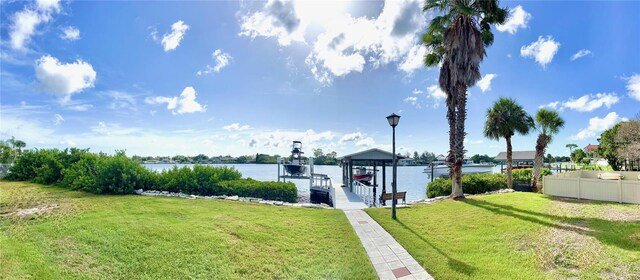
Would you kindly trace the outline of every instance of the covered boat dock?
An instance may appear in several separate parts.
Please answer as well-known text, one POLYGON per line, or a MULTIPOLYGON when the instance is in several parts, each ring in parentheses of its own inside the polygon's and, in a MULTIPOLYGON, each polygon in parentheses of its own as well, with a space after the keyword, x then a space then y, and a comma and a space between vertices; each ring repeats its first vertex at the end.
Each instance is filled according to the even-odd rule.
MULTIPOLYGON (((382 193, 386 193, 386 168, 387 164, 392 165, 393 163, 393 154, 389 152, 375 148, 346 155, 338 158, 339 161, 342 167, 342 182, 349 187, 349 192, 354 192, 354 186, 353 171, 354 165, 367 166, 373 166, 373 181, 371 187, 373 191, 373 205, 375 206, 379 196, 376 193, 376 187, 378 186, 377 179, 377 167, 382 167, 382 193)), ((396 160, 402 159, 405 157, 396 156, 396 160)))

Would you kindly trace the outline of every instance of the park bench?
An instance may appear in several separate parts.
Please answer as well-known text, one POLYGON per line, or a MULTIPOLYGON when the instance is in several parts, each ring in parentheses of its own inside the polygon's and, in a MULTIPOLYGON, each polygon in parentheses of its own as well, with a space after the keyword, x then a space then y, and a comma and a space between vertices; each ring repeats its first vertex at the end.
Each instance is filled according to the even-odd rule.
MULTIPOLYGON (((396 192, 396 201, 402 199, 404 205, 405 204, 406 206, 406 191, 404 192, 396 192)), ((381 202, 385 202, 388 200, 392 200, 392 193, 382 193, 381 196, 381 202)))

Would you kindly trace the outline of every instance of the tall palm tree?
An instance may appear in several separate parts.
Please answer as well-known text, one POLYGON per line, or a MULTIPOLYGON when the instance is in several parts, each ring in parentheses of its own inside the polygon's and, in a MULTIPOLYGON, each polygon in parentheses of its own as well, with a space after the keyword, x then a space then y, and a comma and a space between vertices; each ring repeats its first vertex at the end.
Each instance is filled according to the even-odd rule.
POLYGON ((499 7, 497 0, 427 0, 423 12, 434 12, 438 15, 432 19, 427 32, 423 36, 423 42, 429 51, 425 58, 425 65, 429 67, 440 65, 439 86, 446 93, 447 117, 449 128, 449 144, 450 148, 447 158, 447 162, 450 168, 450 176, 452 180, 452 192, 451 197, 455 199, 464 198, 461 184, 462 170, 462 164, 464 157, 465 122, 466 117, 467 89, 473 86, 481 77, 479 66, 486 54, 485 48, 493 43, 494 37, 491 31, 491 24, 497 24, 504 23, 507 15, 507 10, 499 7))
POLYGON ((22 152, 22 148, 26 147, 26 143, 24 141, 20 140, 15 140, 14 143, 14 145, 17 149, 18 158, 20 156, 22 152))
POLYGON ((548 144, 552 141, 552 136, 558 133, 560 129, 564 126, 565 122, 559 115, 558 112, 541 107, 536 114, 535 119, 537 128, 540 132, 537 139, 536 146, 536 150, 533 173, 533 179, 532 183, 534 188, 539 192, 538 181, 540 177, 544 154, 548 144))
POLYGON ((511 138, 516 132, 522 135, 528 134, 535 124, 533 118, 525 112, 525 111, 514 99, 504 97, 497 100, 491 108, 487 112, 484 128, 484 133, 487 138, 494 140, 498 140, 503 137, 506 141, 507 149, 507 183, 509 188, 513 188, 512 175, 512 149, 511 138))

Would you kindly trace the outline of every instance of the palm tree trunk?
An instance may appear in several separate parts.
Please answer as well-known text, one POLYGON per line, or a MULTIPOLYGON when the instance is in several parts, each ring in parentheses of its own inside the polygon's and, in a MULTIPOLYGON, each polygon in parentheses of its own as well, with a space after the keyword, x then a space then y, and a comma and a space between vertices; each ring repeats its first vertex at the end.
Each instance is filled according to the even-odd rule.
POLYGON ((540 192, 539 184, 539 180, 541 173, 544 155, 548 140, 548 137, 544 134, 539 134, 536 144, 536 151, 534 165, 532 180, 532 185, 534 189, 538 192, 540 192))
POLYGON ((452 177, 452 184, 457 185, 459 189, 452 189, 452 197, 455 199, 463 199, 464 195, 462 185, 462 166, 464 158, 464 143, 465 133, 466 107, 466 86, 460 84, 456 89, 456 98, 455 102, 456 110, 456 124, 455 128, 456 130, 454 142, 455 165, 454 166, 454 177, 452 177))
POLYGON ((507 154, 506 158, 507 162, 507 171, 506 169, 507 177, 507 184, 508 188, 513 188, 512 173, 512 151, 511 136, 510 136, 505 137, 505 138, 507 146, 507 154))

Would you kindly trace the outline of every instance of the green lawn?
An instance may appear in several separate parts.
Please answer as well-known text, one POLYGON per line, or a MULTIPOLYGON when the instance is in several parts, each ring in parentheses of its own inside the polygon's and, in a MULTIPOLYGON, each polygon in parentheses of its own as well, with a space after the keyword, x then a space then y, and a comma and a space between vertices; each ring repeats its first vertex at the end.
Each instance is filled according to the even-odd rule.
POLYGON ((505 194, 472 197, 462 201, 446 201, 433 204, 398 209, 398 221, 390 220, 390 209, 367 209, 368 213, 396 238, 425 269, 437 279, 553 279, 564 278, 587 279, 640 279, 640 205, 627 205, 554 198, 534 193, 511 193, 505 194))
POLYGON ((248 203, 213 200, 193 200, 159 197, 94 195, 21 182, 0 182, 0 278, 68 279, 74 278, 133 279, 175 279, 179 278, 238 279, 372 279, 377 277, 364 250, 343 212, 336 210, 311 209, 267 206, 248 203))

